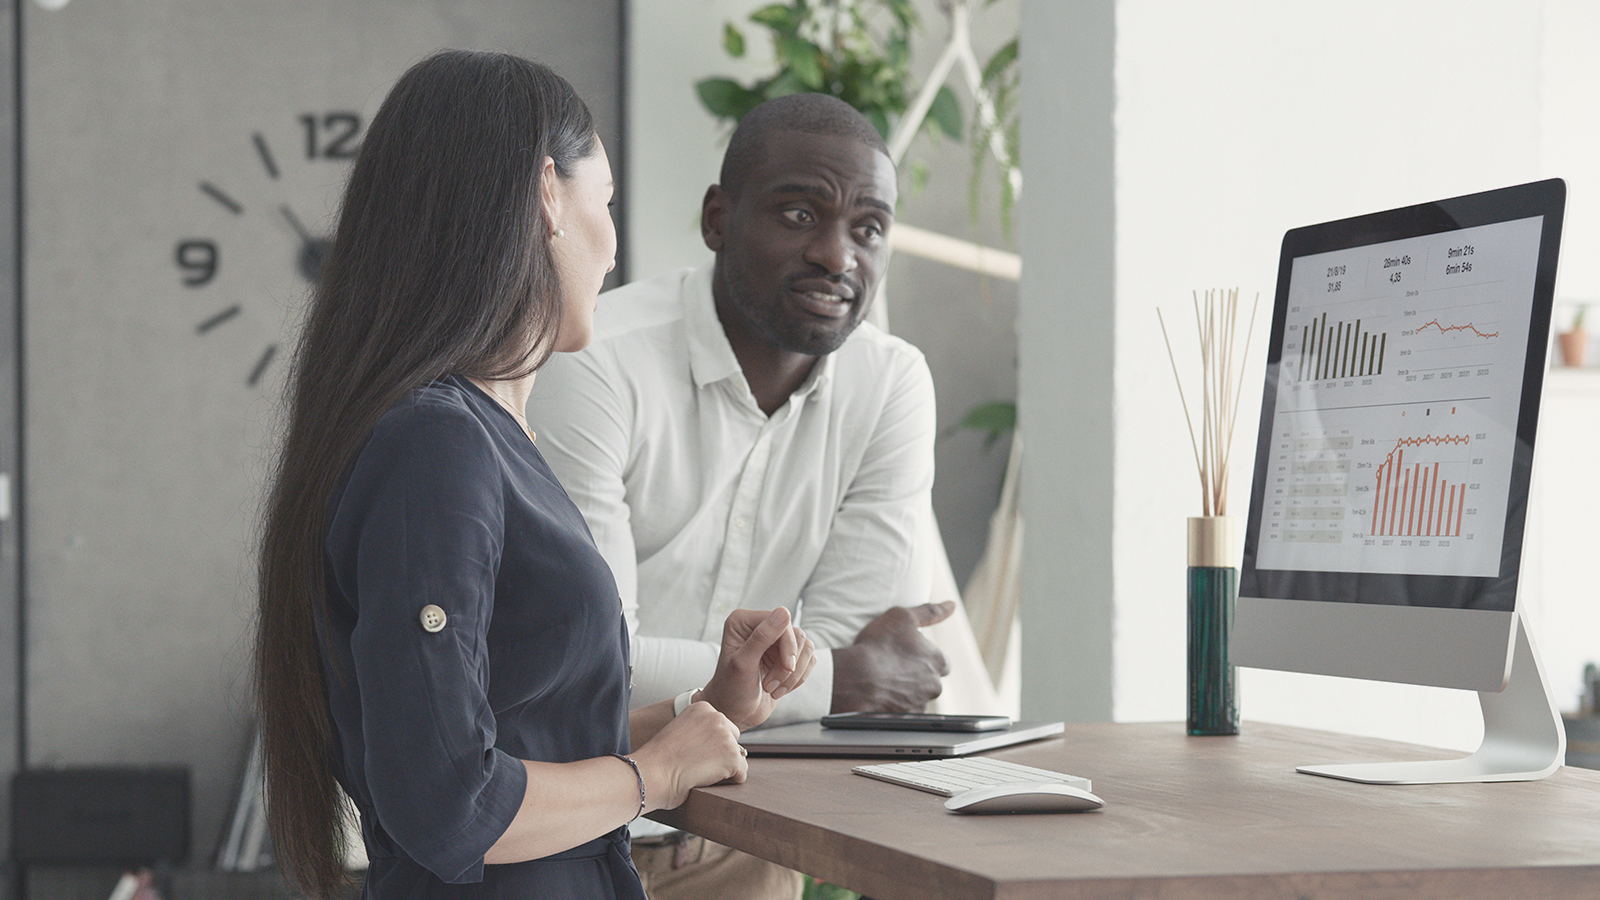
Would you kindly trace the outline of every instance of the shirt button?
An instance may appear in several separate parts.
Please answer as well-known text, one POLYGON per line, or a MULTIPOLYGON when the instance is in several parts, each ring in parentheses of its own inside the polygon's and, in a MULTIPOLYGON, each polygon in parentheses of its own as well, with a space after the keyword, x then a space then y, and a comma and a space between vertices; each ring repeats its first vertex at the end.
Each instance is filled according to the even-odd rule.
POLYGON ((739 516, 735 518, 734 524, 737 529, 743 529, 747 527, 749 523, 748 517, 739 516))
POLYGON ((443 629, 447 621, 447 616, 443 609, 436 605, 430 604, 422 608, 419 618, 423 629, 430 633, 437 633, 443 629))

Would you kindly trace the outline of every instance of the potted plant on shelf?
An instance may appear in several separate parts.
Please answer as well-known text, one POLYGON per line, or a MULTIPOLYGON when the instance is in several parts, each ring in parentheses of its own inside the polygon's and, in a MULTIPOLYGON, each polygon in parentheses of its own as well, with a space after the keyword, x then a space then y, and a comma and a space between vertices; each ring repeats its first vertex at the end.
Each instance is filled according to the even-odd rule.
MULTIPOLYGON (((970 47, 970 8, 980 0, 942 0, 940 5, 951 20, 951 36, 921 93, 911 92, 911 41, 921 24, 912 0, 789 0, 766 5, 749 14, 749 21, 771 32, 775 71, 748 85, 727 77, 708 77, 694 85, 702 105, 717 118, 736 124, 755 105, 778 96, 805 91, 828 93, 858 109, 884 137, 898 166, 914 135, 925 131, 959 141, 965 131, 971 144, 973 165, 967 186, 975 223, 982 194, 980 184, 989 156, 998 160, 1001 225, 1008 240, 1011 236, 1012 214, 1021 177, 1017 162, 1020 152, 1018 39, 1012 38, 981 65, 970 47), (968 130, 954 91, 945 83, 955 70, 966 76, 976 114, 968 130)), ((723 27, 722 44, 729 57, 742 58, 747 51, 744 30, 730 21, 723 27)), ((907 167, 912 187, 919 190, 929 178, 925 164, 915 160, 907 167)), ((998 0, 981 0, 986 8, 998 0)))
POLYGON ((1585 324, 1586 304, 1579 304, 1571 328, 1557 336, 1564 364, 1571 367, 1579 367, 1584 366, 1588 340, 1585 324))

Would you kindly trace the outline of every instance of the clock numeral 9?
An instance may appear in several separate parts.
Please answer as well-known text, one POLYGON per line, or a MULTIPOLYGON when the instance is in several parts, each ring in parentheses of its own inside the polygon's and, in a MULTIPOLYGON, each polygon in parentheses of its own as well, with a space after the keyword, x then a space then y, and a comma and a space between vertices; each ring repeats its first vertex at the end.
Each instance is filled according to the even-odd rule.
POLYGON ((216 274, 218 263, 218 249, 212 241, 200 239, 191 239, 178 242, 175 249, 175 261, 178 267, 183 273, 183 283, 190 287, 200 287, 210 282, 216 274))
POLYGON ((354 158, 359 147, 358 139, 361 129, 361 119, 357 113, 336 111, 320 114, 303 114, 299 118, 305 129, 307 159, 345 160, 354 158))

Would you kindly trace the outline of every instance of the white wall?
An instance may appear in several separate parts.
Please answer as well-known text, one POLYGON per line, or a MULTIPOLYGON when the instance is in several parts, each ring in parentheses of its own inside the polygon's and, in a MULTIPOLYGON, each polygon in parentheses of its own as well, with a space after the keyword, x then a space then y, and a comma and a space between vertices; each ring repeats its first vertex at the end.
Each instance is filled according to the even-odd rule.
MULTIPOLYGON (((1114 445, 1114 501, 1100 512, 1112 522, 1113 664, 1108 674, 1117 720, 1170 720, 1184 717, 1184 517, 1199 513, 1198 480, 1154 311, 1158 305, 1192 342, 1191 290, 1234 287, 1270 306, 1281 234, 1290 227, 1556 175, 1567 177, 1570 189, 1561 291, 1600 298, 1600 278, 1584 249, 1600 236, 1600 214, 1591 198, 1600 182, 1600 139, 1593 98, 1600 87, 1600 64, 1586 46, 1600 30, 1600 14, 1578 0, 1531 2, 1346 2, 1335 7, 1256 0, 1206 4, 1117 0, 1114 32, 1095 36, 1052 34, 1053 5, 1040 0, 1023 7, 1024 53, 1049 59, 1026 85, 1075 77, 1068 50, 1088 39, 1115 42, 1114 367, 1095 383, 1066 380, 1066 363, 1046 364, 1030 381, 1029 334, 1049 295, 1022 290, 1023 416, 1029 423, 1042 414, 1029 390, 1056 385, 1060 404, 1089 389, 1115 392, 1113 433, 1077 436, 1072 446, 1044 446, 1029 432, 1030 471, 1058 467, 1091 440, 1114 445)), ((1470 694, 1246 670, 1240 694, 1245 717, 1472 748, 1482 731, 1470 694)), ((1258 320, 1234 453, 1231 511, 1244 513, 1257 420, 1265 322, 1258 320)), ((1067 165, 1038 152, 1026 153, 1029 204, 1059 206, 1067 196, 1041 168, 1067 165)), ((1053 554, 1075 538, 1070 531, 1051 532, 1029 518, 1028 551, 1053 554)), ((1023 237, 1029 278, 1040 273, 1030 249, 1056 247, 1071 230, 1062 226, 1055 235, 1023 237)), ((1049 586, 1024 582, 1029 608, 1094 600, 1047 594, 1049 586)), ((1545 606, 1536 630, 1562 628, 1560 613, 1545 606)), ((1025 129, 1055 110, 1029 104, 1024 111, 1025 129)), ((1546 666, 1559 676, 1582 661, 1549 658, 1546 666)), ((1069 348, 1082 338, 1057 333, 1050 338, 1069 348)), ((1042 662, 1025 657, 1024 683, 1042 662)))

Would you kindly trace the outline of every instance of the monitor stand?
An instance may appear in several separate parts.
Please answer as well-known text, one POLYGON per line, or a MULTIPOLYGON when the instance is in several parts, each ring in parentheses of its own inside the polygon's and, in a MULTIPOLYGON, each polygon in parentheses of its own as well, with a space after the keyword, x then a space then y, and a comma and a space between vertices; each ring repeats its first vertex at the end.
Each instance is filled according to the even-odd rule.
POLYGON ((1495 693, 1478 692, 1484 719, 1484 736, 1479 749, 1470 756, 1457 759, 1296 767, 1298 772, 1370 784, 1412 784, 1540 780, 1554 773, 1565 760, 1566 736, 1560 713, 1545 677, 1531 638, 1519 612, 1515 617, 1515 641, 1512 664, 1505 689, 1495 693))

